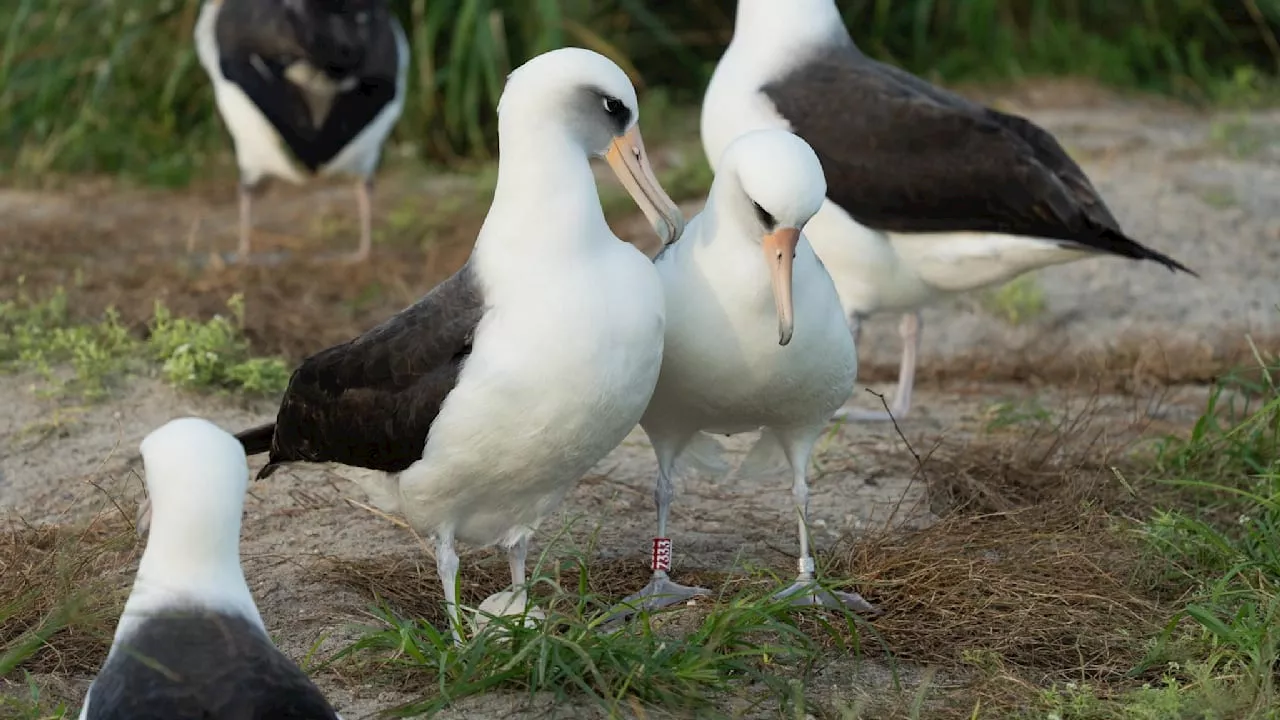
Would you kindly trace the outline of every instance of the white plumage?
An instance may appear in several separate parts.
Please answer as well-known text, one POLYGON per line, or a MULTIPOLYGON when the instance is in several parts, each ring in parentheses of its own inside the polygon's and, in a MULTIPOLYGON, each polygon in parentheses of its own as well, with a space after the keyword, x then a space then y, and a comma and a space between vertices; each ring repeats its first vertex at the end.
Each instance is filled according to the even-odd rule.
MULTIPOLYGON (((815 593, 814 566, 804 525, 808 502, 807 471, 811 450, 833 412, 842 404, 856 375, 856 354, 834 286, 801 230, 823 202, 826 187, 818 159, 804 141, 782 130, 746 133, 727 146, 703 211, 691 221, 682 238, 659 257, 657 264, 669 306, 661 376, 641 423, 656 451, 659 469, 655 493, 659 516, 659 540, 665 539, 668 508, 673 497, 672 478, 681 457, 701 455, 714 440, 707 435, 739 433, 763 428, 762 447, 779 449, 790 468, 800 533, 800 570, 796 583, 783 593, 797 593, 796 602, 845 602, 860 609, 866 605, 857 596, 815 593)), ((653 608, 706 592, 672 583, 660 562, 650 585, 627 601, 653 608)))
MULTIPOLYGON (((909 409, 921 328, 919 308, 957 294, 1004 282, 1026 271, 1106 253, 1155 260, 1175 270, 1186 267, 1125 237, 1085 177, 1048 134, 1021 118, 998 114, 861 54, 849 37, 835 0, 739 0, 733 38, 717 67, 705 95, 701 118, 701 140, 712 167, 717 169, 726 146, 743 133, 768 127, 795 131, 843 172, 837 194, 849 197, 891 198, 881 213, 928 218, 933 225, 955 227, 957 231, 908 233, 877 230, 856 220, 829 198, 805 229, 834 282, 854 336, 865 316, 880 312, 905 312, 900 331, 904 344, 892 415, 902 417, 909 409), (987 157, 966 158, 965 153, 987 150, 1010 158, 1007 177, 977 174, 995 184, 965 199, 966 170, 987 157), (990 232, 963 232, 966 226, 1032 227, 1051 228, 1052 238, 990 232), (916 146, 945 148, 932 164, 917 153, 916 146), (784 116, 778 97, 792 104, 790 117, 784 116), (930 168, 918 178, 903 168, 930 168), (898 148, 877 154, 865 152, 880 146, 898 148), (812 119, 821 107, 822 120, 812 119)), ((890 416, 884 412, 841 411, 842 418, 884 420, 890 416)), ((828 167, 828 180, 836 191, 835 168, 828 167)))
POLYGON ((511 74, 499 103, 499 166, 494 198, 467 266, 414 305, 355 340, 310 357, 295 373, 273 426, 243 432, 248 452, 271 451, 271 465, 298 460, 341 463, 383 509, 402 512, 415 529, 436 534, 436 561, 456 632, 460 624, 455 592, 458 563, 454 540, 482 546, 498 544, 508 548, 513 585, 524 585, 527 540, 585 472, 622 441, 639 420, 656 383, 662 356, 665 303, 657 273, 647 256, 615 236, 605 221, 590 164, 592 156, 605 156, 667 243, 679 233, 684 221, 652 175, 639 133, 636 93, 623 71, 598 53, 570 47, 536 56, 511 74))
POLYGON ((140 445, 148 496, 140 514, 139 531, 148 535, 133 587, 126 603, 101 673, 93 682, 80 713, 81 720, 130 714, 136 717, 204 717, 221 720, 247 716, 272 716, 285 706, 313 718, 340 719, 303 673, 272 644, 242 572, 239 551, 241 517, 249 473, 241 445, 233 436, 202 418, 181 418, 168 423, 149 434, 140 445))

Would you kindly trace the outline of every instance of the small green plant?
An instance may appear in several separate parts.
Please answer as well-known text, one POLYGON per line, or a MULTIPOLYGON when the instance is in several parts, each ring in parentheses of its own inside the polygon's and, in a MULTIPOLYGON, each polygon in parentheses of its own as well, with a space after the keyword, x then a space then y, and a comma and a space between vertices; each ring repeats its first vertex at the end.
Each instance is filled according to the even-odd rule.
POLYGON ((1044 289, 1033 274, 1023 274, 999 287, 982 292, 979 302, 986 311, 1013 326, 1017 326, 1041 316, 1048 309, 1044 289))
POLYGON ((108 309, 99 323, 76 324, 69 316, 67 295, 60 287, 42 302, 31 298, 20 279, 17 299, 0 302, 0 367, 10 370, 26 369, 40 373, 53 387, 95 399, 105 396, 109 379, 124 371, 135 354, 137 343, 114 310, 108 309), (72 377, 58 382, 58 369, 71 367, 72 377))
POLYGON ((1080 720, 1103 717, 1102 703, 1091 686, 1071 682, 1054 686, 1042 692, 1041 703, 1047 720, 1080 720))
POLYGON ((139 340, 122 322, 118 313, 110 307, 98 321, 81 322, 70 316, 66 291, 59 287, 45 300, 34 299, 21 288, 16 299, 0 303, 0 368, 10 371, 35 371, 47 381, 43 393, 83 397, 92 401, 107 396, 112 383, 127 375, 155 368, 166 381, 187 389, 230 390, 254 394, 280 393, 287 384, 289 372, 282 359, 253 357, 243 334, 243 299, 236 295, 228 303, 232 318, 217 316, 206 322, 176 317, 157 301, 146 340, 139 340), (65 377, 64 368, 70 367, 70 377, 65 377))
POLYGON ((255 358, 250 356, 249 346, 242 333, 244 309, 243 296, 235 295, 227 302, 233 318, 217 315, 205 322, 175 317, 157 300, 147 343, 149 352, 160 365, 161 373, 166 380, 179 387, 198 389, 232 389, 254 394, 281 393, 288 383, 289 371, 282 361, 275 358, 255 358))

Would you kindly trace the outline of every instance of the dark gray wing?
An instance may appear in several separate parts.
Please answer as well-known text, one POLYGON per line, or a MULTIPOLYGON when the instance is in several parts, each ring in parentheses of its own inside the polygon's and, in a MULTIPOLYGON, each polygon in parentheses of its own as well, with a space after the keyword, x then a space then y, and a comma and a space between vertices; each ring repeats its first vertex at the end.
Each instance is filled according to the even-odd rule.
POLYGON ((299 162, 313 171, 328 162, 346 147, 396 96, 400 61, 395 30, 397 21, 383 3, 374 3, 368 28, 347 39, 359 38, 356 48, 335 42, 325 31, 327 19, 295 15, 279 0, 223 0, 214 26, 222 76, 239 87, 261 111, 299 162), (336 95, 318 124, 305 89, 286 77, 287 68, 298 60, 305 60, 336 81, 350 78, 354 85, 336 95))
POLYGON ((411 306, 357 338, 309 357, 293 373, 273 427, 252 428, 238 435, 248 454, 262 451, 269 436, 269 463, 258 475, 268 476, 278 464, 293 461, 328 462, 398 473, 421 458, 432 425, 444 401, 454 387, 462 367, 471 350, 474 333, 485 309, 480 290, 469 263, 411 306))
POLYGON ((241 617, 186 609, 148 619, 114 651, 89 690, 87 720, 334 720, 339 716, 302 670, 278 650, 258 627, 241 617))
POLYGON ((878 230, 903 233, 988 232, 1052 239, 1130 258, 1153 260, 1173 269, 1191 272, 1182 264, 1125 236, 1087 177, 1050 134, 1023 118, 991 110, 934 86, 902 70, 871 60, 852 48, 833 48, 761 89, 795 131, 815 149, 826 174, 829 198, 862 224, 878 230))

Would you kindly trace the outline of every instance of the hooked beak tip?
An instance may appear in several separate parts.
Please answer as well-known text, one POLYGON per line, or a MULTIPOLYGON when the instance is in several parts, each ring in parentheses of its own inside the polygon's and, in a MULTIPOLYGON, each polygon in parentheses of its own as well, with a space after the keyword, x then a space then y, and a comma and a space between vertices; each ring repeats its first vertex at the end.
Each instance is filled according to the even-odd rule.
POLYGON ((605 159, 650 222, 660 242, 659 247, 645 252, 652 260, 664 248, 679 239, 685 225, 685 220, 679 206, 674 203, 654 175, 646 154, 638 126, 634 126, 622 137, 615 139, 606 153, 605 159))
POLYGON ((792 282, 793 260, 800 237, 800 230, 783 226, 763 237, 762 247, 768 262, 778 320, 779 346, 787 346, 792 338, 794 330, 794 319, 792 293, 792 282))

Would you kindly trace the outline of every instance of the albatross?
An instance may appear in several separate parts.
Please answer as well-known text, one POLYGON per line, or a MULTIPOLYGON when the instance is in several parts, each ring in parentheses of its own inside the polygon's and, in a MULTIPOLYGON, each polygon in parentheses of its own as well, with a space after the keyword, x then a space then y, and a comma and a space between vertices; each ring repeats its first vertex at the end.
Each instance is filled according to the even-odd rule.
POLYGON ((241 445, 231 434, 201 418, 180 418, 152 431, 140 444, 148 499, 138 529, 148 537, 130 596, 125 605, 107 659, 90 686, 79 720, 112 720, 117 718, 237 720, 253 717, 296 718, 300 720, 342 720, 302 670, 272 644, 243 575, 239 553, 240 525, 249 473, 241 445))
POLYGON ((410 47, 401 26, 383 0, 205 0, 193 31, 199 61, 213 83, 216 105, 233 139, 240 176, 239 259, 246 259, 251 251, 251 201, 270 177, 298 184, 320 176, 355 176, 360 229, 359 248, 345 259, 356 262, 369 258, 372 244, 372 184, 384 144, 403 109, 410 47))
POLYGON ((638 104, 634 88, 619 66, 591 50, 566 48, 537 56, 510 74, 498 105, 499 167, 494 199, 469 259, 461 269, 413 305, 357 338, 309 357, 293 373, 274 422, 238 434, 247 454, 270 453, 260 478, 291 462, 329 463, 363 488, 383 511, 402 513, 416 530, 436 536, 436 560, 456 640, 461 636, 455 589, 458 565, 454 541, 507 547, 513 586, 523 586, 528 538, 585 472, 619 444, 640 419, 655 385, 661 363, 665 310, 661 284, 650 258, 612 234, 601 208, 589 160, 603 155, 667 245, 683 228, 683 216, 652 175, 638 125, 638 104))
MULTIPOLYGON (((1103 255, 1154 261, 1170 269, 1195 274, 1177 261, 1126 236, 1085 174, 1048 132, 1023 117, 987 108, 864 55, 850 38, 834 0, 738 0, 733 39, 715 69, 701 108, 701 139, 710 164, 716 169, 726 146, 743 132, 768 127, 789 129, 807 141, 822 162, 828 186, 826 202, 805 230, 837 286, 852 334, 857 335, 864 317, 875 312, 904 312, 900 328, 903 344, 898 385, 889 412, 899 419, 909 411, 921 330, 920 307, 955 294, 998 284, 1033 269, 1103 255)), ((841 411, 840 416, 856 420, 888 420, 885 412, 841 411)))
POLYGON ((668 578, 673 551, 666 527, 673 494, 672 475, 683 453, 716 442, 708 433, 729 435, 763 428, 759 448, 783 454, 791 469, 793 498, 799 527, 798 578, 778 595, 799 604, 875 610, 857 594, 829 592, 818 587, 807 531, 808 488, 807 470, 811 452, 831 415, 843 404, 856 375, 857 355, 834 284, 801 232, 823 203, 827 187, 817 155, 801 138, 779 129, 749 132, 732 141, 723 153, 704 210, 691 221, 679 241, 662 252, 656 263, 670 307, 679 309, 668 314, 661 374, 649 406, 640 422, 657 455, 657 537, 653 540, 652 579, 644 589, 624 600, 623 607, 653 609, 709 592, 705 589, 681 585, 668 578))

